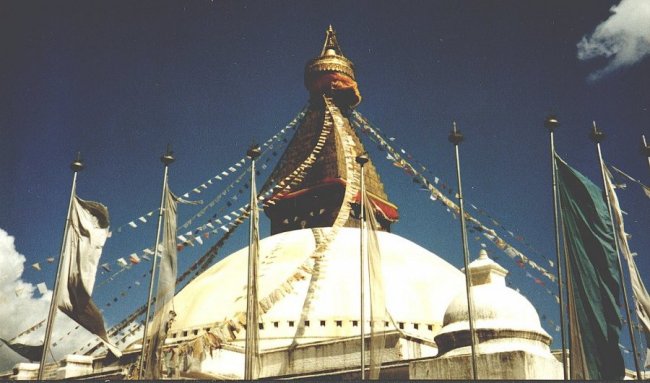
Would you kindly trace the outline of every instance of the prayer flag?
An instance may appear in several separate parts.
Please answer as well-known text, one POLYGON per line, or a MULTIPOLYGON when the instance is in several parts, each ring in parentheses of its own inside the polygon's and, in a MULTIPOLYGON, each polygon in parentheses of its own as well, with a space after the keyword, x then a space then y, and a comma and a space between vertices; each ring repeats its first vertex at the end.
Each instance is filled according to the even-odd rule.
POLYGON ((43 351, 43 345, 26 345, 26 344, 10 342, 0 337, 0 340, 12 350, 18 354, 32 362, 39 361, 42 355, 43 351))
POLYGON ((34 263, 33 265, 32 263, 32 268, 33 268, 38 271, 41 271, 41 268, 39 263, 34 263))
POLYGON ((60 277, 64 287, 59 291, 57 305, 59 309, 86 329, 99 337, 110 351, 117 357, 121 356, 121 351, 110 343, 105 329, 103 317, 91 297, 95 282, 98 264, 104 244, 107 238, 109 230, 109 217, 107 207, 97 202, 83 200, 75 196, 73 200, 68 229, 64 244, 63 256, 65 260, 60 271, 60 277))
POLYGON ((125 267, 129 264, 128 263, 124 258, 121 258, 117 259, 118 266, 119 265, 123 267, 125 267))
POLYGON ((133 228, 137 228, 137 224, 134 222, 132 221, 127 224, 133 228))
POLYGON ((618 270, 618 257, 614 245, 614 234, 607 206, 600 188, 583 175, 571 167, 556 155, 560 208, 570 269, 568 277, 571 289, 573 293, 570 300, 573 304, 571 310, 577 316, 571 320, 577 325, 576 332, 571 334, 572 344, 576 342, 580 353, 572 359, 583 363, 572 363, 572 379, 618 380, 624 378, 625 368, 622 356, 618 346, 621 323, 618 307, 621 281, 618 270))
MULTIPOLYGON (((166 184, 165 205, 165 216, 162 245, 160 269, 158 280, 156 299, 156 309, 150 335, 151 339, 147 351, 147 359, 145 378, 157 380, 161 378, 160 363, 162 356, 162 349, 167 333, 176 314, 172 310, 171 302, 175 292, 177 269, 177 249, 176 242, 177 220, 177 204, 179 200, 169 189, 166 184)), ((144 334, 145 338, 150 334, 144 334)))
POLYGON ((646 341, 646 355, 645 368, 650 367, 650 297, 641 277, 634 258, 635 253, 632 253, 628 243, 628 236, 625 232, 623 213, 620 207, 616 192, 615 192, 611 173, 606 169, 606 183, 609 193, 610 204, 612 208, 612 213, 615 219, 616 224, 615 228, 619 241, 619 245, 621 252, 627 263, 635 303, 635 307, 640 327, 644 330, 646 341))

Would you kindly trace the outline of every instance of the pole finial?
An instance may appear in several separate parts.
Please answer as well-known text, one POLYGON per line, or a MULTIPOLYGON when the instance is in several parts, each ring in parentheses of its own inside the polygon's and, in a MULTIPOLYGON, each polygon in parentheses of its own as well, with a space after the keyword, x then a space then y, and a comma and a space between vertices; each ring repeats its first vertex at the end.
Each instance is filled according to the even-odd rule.
POLYGON ((603 131, 599 130, 594 120, 592 123, 592 129, 590 133, 590 137, 593 142, 597 144, 599 144, 605 137, 605 135, 603 131))
POLYGON ((355 158, 355 161, 360 164, 361 168, 362 167, 369 161, 368 153, 367 152, 363 152, 355 158))
POLYGON ((463 135, 457 127, 456 123, 454 120, 452 130, 448 137, 448 140, 453 144, 457 146, 458 145, 464 140, 464 136, 463 135))
POLYGON ((71 163, 70 167, 73 171, 74 172, 79 172, 83 170, 84 168, 84 164, 81 157, 81 153, 79 152, 77 152, 76 159, 71 163))
POLYGON ((556 116, 557 115, 551 114, 546 117, 546 118, 544 122, 544 126, 552 132, 561 125, 560 124, 556 116))
POLYGON ((173 156, 173 152, 171 149, 171 144, 168 144, 167 147, 166 153, 160 158, 161 162, 166 166, 168 166, 174 162, 176 160, 173 156))
POLYGON ((260 146, 256 143, 252 143, 247 151, 247 155, 251 160, 255 160, 256 159, 261 155, 261 150, 260 146))

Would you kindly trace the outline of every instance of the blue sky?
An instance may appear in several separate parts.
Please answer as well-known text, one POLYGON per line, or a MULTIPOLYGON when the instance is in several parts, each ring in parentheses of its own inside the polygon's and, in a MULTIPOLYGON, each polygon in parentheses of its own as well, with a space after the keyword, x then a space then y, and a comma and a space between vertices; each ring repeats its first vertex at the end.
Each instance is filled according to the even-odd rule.
MULTIPOLYGON (((556 113, 562 125, 556 135, 557 152, 574 167, 600 184, 595 148, 587 136, 593 119, 607 135, 602 147, 605 160, 650 185, 650 169, 639 149, 641 133, 650 136, 650 62, 646 26, 650 24, 650 12, 643 1, 624 0, 614 14, 610 9, 619 1, 462 1, 253 2, 217 1, 112 1, 85 2, 7 1, 0 3, 0 154, 0 228, 16 239, 0 259, 24 259, 24 271, 17 262, 13 275, 0 280, 8 286, 21 281, 31 285, 22 300, 8 300, 16 306, 41 299, 33 285, 44 281, 51 289, 55 266, 46 259, 58 255, 72 175, 68 166, 77 151, 81 151, 87 167, 79 176, 78 196, 107 204, 115 234, 106 244, 102 261, 119 271, 116 260, 154 244, 156 223, 152 220, 132 230, 127 224, 159 206, 162 171, 159 157, 170 142, 177 158, 170 170, 170 186, 178 195, 190 191, 242 159, 250 142, 262 142, 279 131, 305 106, 308 96, 302 81, 305 62, 319 53, 328 24, 334 25, 344 54, 354 62, 363 102, 356 109, 370 120, 436 177, 456 190, 453 148, 446 139, 454 120, 465 135, 461 156, 466 201, 484 210, 527 243, 511 238, 513 245, 546 268, 554 252, 548 133, 542 123, 548 112, 556 113), (30 267, 38 261, 41 271, 30 267)), ((460 268, 462 264, 459 224, 440 204, 434 202, 363 136, 392 201, 400 207, 401 219, 393 231, 423 246, 460 268)), ((115 324, 145 300, 143 274, 150 265, 145 262, 119 274, 114 281, 97 287, 94 296, 109 325, 115 324)), ((649 203, 639 186, 627 181, 627 189, 619 193, 633 249, 643 277, 650 271, 649 203)), ((559 319, 550 283, 542 287, 525 274, 540 277, 534 270, 522 268, 487 242, 493 257, 512 272, 508 280, 535 304, 556 347, 560 347, 554 325, 559 319)), ((13 310, 29 320, 0 331, 0 336, 12 337, 40 319, 26 304, 13 310)), ((203 254, 215 240, 180 252, 181 271, 203 254)), ((220 252, 220 257, 246 245, 247 230, 243 227, 220 252)), ((224 181, 211 186, 195 199, 212 200, 228 183, 224 181)), ((202 207, 181 206, 179 224, 202 207)), ((470 250, 474 258, 483 244, 470 234, 470 250)), ((477 214, 477 218, 496 229, 489 218, 477 214)), ((262 220, 262 236, 268 235, 268 221, 262 220)), ((263 170, 258 185, 270 173, 263 170)), ((98 284, 109 275, 98 275, 98 284)))

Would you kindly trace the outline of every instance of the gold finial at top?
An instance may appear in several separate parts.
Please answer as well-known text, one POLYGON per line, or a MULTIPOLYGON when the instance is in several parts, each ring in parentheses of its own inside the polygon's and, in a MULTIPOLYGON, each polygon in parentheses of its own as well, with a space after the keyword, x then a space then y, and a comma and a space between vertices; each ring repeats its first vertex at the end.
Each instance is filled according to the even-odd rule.
POLYGON ((313 79, 321 74, 335 72, 344 74, 354 80, 354 66, 352 62, 343 55, 337 40, 336 33, 330 24, 326 32, 326 36, 321 53, 319 56, 307 62, 305 70, 305 84, 308 85, 313 79))
POLYGON ((341 49, 339 45, 336 37, 336 33, 333 28, 331 24, 330 24, 326 33, 326 38, 321 52, 321 56, 325 56, 336 55, 343 56, 341 49))

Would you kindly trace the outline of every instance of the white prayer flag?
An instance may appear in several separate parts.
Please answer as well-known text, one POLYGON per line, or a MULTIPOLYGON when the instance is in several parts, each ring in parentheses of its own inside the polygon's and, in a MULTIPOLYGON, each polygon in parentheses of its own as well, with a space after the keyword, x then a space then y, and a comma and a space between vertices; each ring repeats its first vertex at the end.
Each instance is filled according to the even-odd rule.
POLYGON ((109 233, 109 218, 107 208, 102 204, 91 201, 85 201, 75 196, 72 204, 62 258, 62 266, 59 274, 60 280, 66 287, 58 289, 58 308, 86 329, 99 337, 107 348, 117 357, 121 357, 121 351, 109 341, 101 312, 91 298, 94 287, 98 265, 102 250, 109 233))
POLYGON ((134 222, 132 221, 127 224, 133 228, 137 228, 137 224, 134 222))

